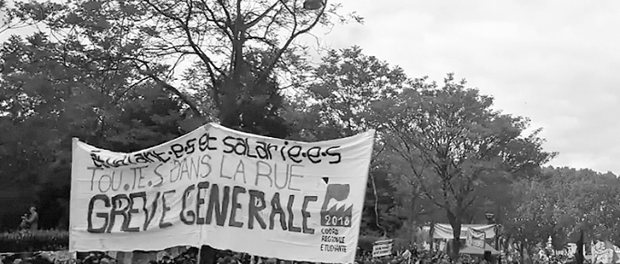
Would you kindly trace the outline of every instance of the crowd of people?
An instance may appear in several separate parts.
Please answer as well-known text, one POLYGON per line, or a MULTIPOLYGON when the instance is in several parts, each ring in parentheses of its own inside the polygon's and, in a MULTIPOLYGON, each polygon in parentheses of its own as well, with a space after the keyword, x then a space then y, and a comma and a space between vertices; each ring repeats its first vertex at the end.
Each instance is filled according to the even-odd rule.
MULTIPOLYGON (((450 258, 446 254, 442 253, 418 252, 413 249, 407 257, 400 254, 378 258, 373 258, 371 253, 367 252, 360 252, 356 259, 356 264, 451 264, 450 258)), ((102 252, 91 252, 84 257, 69 261, 61 262, 51 259, 42 254, 37 254, 25 259, 21 259, 17 256, 12 258, 10 257, 2 259, 2 264, 102 264, 114 264, 120 262, 109 255, 102 252)), ((247 254, 237 253, 230 251, 219 251, 216 256, 216 264, 310 264, 310 263, 286 261, 272 258, 268 258, 253 256, 247 254)), ((190 248, 175 257, 164 253, 158 260, 153 259, 148 262, 150 264, 197 264, 199 251, 197 248, 190 248)), ((464 257, 459 262, 459 264, 487 264, 481 260, 479 261, 474 258, 464 257)))
MULTIPOLYGON (((355 264, 495 264, 519 264, 519 260, 513 259, 500 259, 481 256, 463 255, 456 261, 452 261, 447 253, 441 252, 419 251, 415 248, 410 249, 400 250, 389 256, 377 258, 373 257, 371 252, 360 250, 356 258, 355 264)), ((4 257, 0 264, 115 264, 121 262, 102 252, 91 252, 75 260, 70 260, 60 261, 52 259, 43 254, 36 254, 28 258, 22 259, 18 257, 4 257)), ((253 256, 246 254, 229 251, 218 251, 216 255, 216 264, 310 264, 310 263, 286 261, 272 258, 268 258, 253 256)), ((192 247, 175 256, 164 253, 159 258, 148 261, 149 264, 197 264, 199 256, 199 252, 198 248, 192 247)), ((533 259, 532 264, 575 264, 574 258, 563 256, 553 256, 545 260, 539 259, 533 259)), ((587 259, 583 264, 592 264, 587 259)))

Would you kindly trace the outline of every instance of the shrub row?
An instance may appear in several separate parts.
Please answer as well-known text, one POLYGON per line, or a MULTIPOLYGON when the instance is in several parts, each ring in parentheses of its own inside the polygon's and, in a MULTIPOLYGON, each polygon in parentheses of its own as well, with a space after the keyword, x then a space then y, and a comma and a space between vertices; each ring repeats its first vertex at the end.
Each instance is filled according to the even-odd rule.
POLYGON ((2 252, 25 252, 48 251, 56 251, 68 249, 69 241, 69 233, 66 231, 48 230, 44 231, 35 231, 37 232, 21 233, 14 232, 12 233, 0 233, 0 248, 2 252))

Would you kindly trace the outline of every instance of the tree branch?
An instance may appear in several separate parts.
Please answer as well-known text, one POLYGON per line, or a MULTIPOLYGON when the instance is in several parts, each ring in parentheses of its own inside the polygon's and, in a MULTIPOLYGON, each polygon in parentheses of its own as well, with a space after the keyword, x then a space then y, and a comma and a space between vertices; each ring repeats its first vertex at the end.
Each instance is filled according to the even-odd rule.
POLYGON ((252 27, 259 23, 270 11, 274 9, 281 0, 278 0, 272 5, 256 18, 248 23, 244 25, 244 31, 251 28, 252 27))
POLYGON ((162 80, 154 74, 150 67, 148 62, 137 58, 125 57, 121 60, 126 60, 136 62, 141 64, 148 69, 146 70, 140 70, 138 65, 140 73, 151 78, 153 80, 159 85, 160 85, 165 89, 171 92, 179 97, 183 102, 187 104, 192 111, 197 116, 203 116, 196 104, 177 88, 162 80))
POLYGON ((182 27, 185 33, 191 48, 200 58, 205 63, 208 72, 211 78, 211 80, 215 93, 219 94, 219 89, 216 82, 217 77, 214 72, 213 69, 217 70, 224 78, 226 75, 223 71, 216 66, 213 62, 203 51, 197 44, 193 39, 193 37, 189 28, 189 23, 191 19, 191 12, 193 8, 193 4, 188 4, 189 11, 185 19, 185 21, 181 21, 182 27))
POLYGON ((177 88, 158 78, 158 77, 151 73, 144 73, 164 88, 172 92, 176 95, 189 106, 196 116, 202 116, 202 114, 199 110, 196 104, 192 101, 184 94, 178 89, 177 88))
MULTIPOLYGON (((283 54, 285 50, 287 50, 295 38, 302 34, 309 32, 311 29, 317 25, 324 13, 327 6, 327 0, 325 0, 322 8, 319 12, 316 19, 307 27, 297 32, 293 31, 290 36, 282 47, 276 53, 272 60, 265 69, 262 74, 258 79, 256 83, 262 83, 268 78, 269 74, 273 69, 283 54)), ((284 0, 279 0, 288 10, 288 6, 285 5, 284 0)), ((293 13, 293 18, 296 23, 296 17, 293 13)))
POLYGON ((126 89, 122 92, 116 96, 112 103, 115 104, 128 92, 135 87, 149 78, 150 77, 145 77, 132 84, 126 89))
MULTIPOLYGON (((229 30, 232 26, 230 16, 226 12, 227 18, 227 22, 223 22, 217 19, 215 15, 215 13, 210 7, 209 9, 209 4, 207 3, 203 0, 200 2, 204 5, 204 9, 211 15, 212 19, 208 19, 208 16, 204 15, 206 16, 208 21, 209 20, 213 21, 220 30, 228 37, 231 42, 233 41, 233 37, 230 33, 229 30), (223 23, 223 25, 220 24, 223 23)), ((226 11, 225 7, 223 7, 225 12, 226 11)))

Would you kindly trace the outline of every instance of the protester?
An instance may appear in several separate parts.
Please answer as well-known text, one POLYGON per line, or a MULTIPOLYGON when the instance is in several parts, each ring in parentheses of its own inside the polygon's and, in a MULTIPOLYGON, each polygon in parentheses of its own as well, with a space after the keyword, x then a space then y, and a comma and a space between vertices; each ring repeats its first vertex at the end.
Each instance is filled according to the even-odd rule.
POLYGON ((186 251, 182 253, 173 260, 173 263, 178 264, 195 264, 197 261, 197 257, 199 252, 198 248, 194 247, 192 247, 186 251))
POLYGON ((23 230, 34 231, 38 230, 38 223, 39 217, 35 207, 33 206, 29 209, 29 214, 24 214, 26 215, 22 216, 22 221, 20 225, 20 229, 23 230))
MULTIPOLYGON (((519 260, 506 258, 502 257, 502 263, 500 263, 496 260, 485 260, 483 256, 467 255, 461 255, 458 261, 452 260, 449 255, 444 252, 440 252, 420 251, 415 248, 399 251, 403 254, 396 254, 379 258, 372 258, 372 252, 359 249, 355 260, 355 264, 519 264, 519 260)), ((217 251, 215 256, 216 264, 323 264, 321 263, 295 262, 257 256, 253 256, 243 253, 238 253, 227 250, 228 251, 217 251)), ((175 257, 162 253, 159 260, 150 260, 147 264, 198 264, 199 249, 193 246, 175 257)), ((77 260, 73 263, 94 264, 111 264, 116 263, 116 260, 102 252, 91 252, 82 260, 77 260)), ((534 259, 529 263, 538 264, 574 264, 574 259, 568 256, 554 255, 544 259, 534 259)), ((24 259, 19 259, 14 256, 2 256, 1 263, 4 264, 20 262, 23 264, 29 263, 38 264, 51 264, 52 262, 47 259, 41 258, 35 255, 34 258, 24 259)), ((591 264, 590 260, 586 260, 583 264, 591 264)))

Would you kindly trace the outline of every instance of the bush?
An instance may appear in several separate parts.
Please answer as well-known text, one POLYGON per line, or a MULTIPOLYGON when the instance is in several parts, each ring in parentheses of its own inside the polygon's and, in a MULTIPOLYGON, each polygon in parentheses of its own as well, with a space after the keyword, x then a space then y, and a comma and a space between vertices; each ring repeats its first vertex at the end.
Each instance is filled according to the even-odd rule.
POLYGON ((14 232, 10 233, 0 233, 0 247, 3 252, 25 252, 48 251, 56 251, 68 249, 69 241, 69 233, 66 231, 48 230, 35 231, 37 232, 21 233, 14 232))

